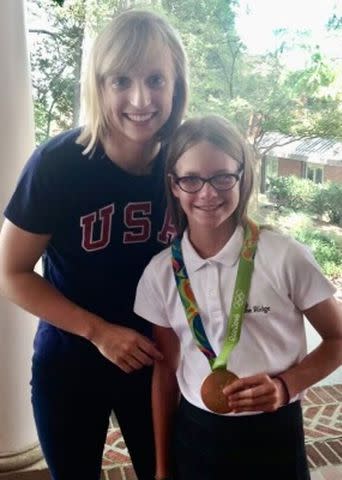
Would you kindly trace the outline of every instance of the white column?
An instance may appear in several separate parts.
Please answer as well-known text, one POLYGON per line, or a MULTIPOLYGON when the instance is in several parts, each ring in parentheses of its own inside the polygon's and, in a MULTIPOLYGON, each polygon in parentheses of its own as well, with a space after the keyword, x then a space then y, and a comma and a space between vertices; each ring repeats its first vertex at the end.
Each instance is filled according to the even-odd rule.
MULTIPOLYGON (((27 45, 24 0, 0 0, 0 173, 0 207, 2 213, 16 182, 18 176, 24 164, 34 147, 34 124, 27 45)), ((37 319, 0 297, 0 472, 23 467, 37 459, 37 436, 33 419, 29 387, 33 338, 37 323, 37 319)))

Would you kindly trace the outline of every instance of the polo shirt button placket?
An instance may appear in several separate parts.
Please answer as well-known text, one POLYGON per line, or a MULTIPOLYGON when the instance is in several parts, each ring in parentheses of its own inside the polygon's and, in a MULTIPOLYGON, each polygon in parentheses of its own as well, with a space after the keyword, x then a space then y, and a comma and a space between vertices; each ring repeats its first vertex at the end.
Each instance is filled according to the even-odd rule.
POLYGON ((210 271, 209 269, 208 288, 208 293, 207 291, 208 298, 208 302, 210 314, 211 314, 215 311, 219 310, 221 307, 220 303, 219 284, 219 275, 218 268, 216 264, 210 261, 209 265, 210 271))

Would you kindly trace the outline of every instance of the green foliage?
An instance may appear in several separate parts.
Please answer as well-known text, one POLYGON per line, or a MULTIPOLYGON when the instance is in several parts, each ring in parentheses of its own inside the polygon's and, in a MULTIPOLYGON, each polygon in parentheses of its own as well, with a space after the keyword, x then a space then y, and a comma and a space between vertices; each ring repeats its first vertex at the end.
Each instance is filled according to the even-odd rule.
POLYGON ((316 184, 309 180, 301 179, 294 176, 284 177, 280 176, 275 178, 269 178, 269 189, 268 194, 271 200, 279 207, 286 207, 295 211, 304 210, 308 210, 313 200, 316 188, 316 184))
POLYGON ((338 224, 342 226, 342 184, 330 184, 326 191, 327 199, 327 213, 329 218, 332 223, 338 224))
POLYGON ((328 28, 331 30, 337 30, 342 29, 342 16, 339 16, 335 14, 334 13, 330 19, 329 18, 328 24, 328 28))
POLYGON ((342 225, 342 185, 330 182, 322 184, 316 184, 310 180, 300 178, 293 176, 283 177, 269 178, 269 184, 268 197, 274 202, 278 208, 286 208, 295 211, 304 211, 312 213, 320 217, 326 216, 332 224, 342 225))
POLYGON ((36 0, 34 4, 29 2, 28 6, 32 9, 31 15, 39 17, 43 8, 50 27, 46 28, 31 30, 30 34, 35 36, 34 47, 31 52, 31 65, 37 142, 40 143, 54 133, 76 125, 78 121, 79 107, 79 86, 82 55, 82 46, 85 24, 85 0, 75 0, 68 2, 62 7, 51 0, 36 0))
POLYGON ((282 54, 276 52, 265 57, 261 65, 268 68, 264 74, 262 83, 260 83, 260 76, 254 75, 256 82, 255 88, 259 91, 259 83, 263 94, 266 90, 267 95, 254 98, 253 110, 261 112, 259 127, 259 133, 271 131, 276 131, 299 137, 308 136, 317 136, 333 138, 342 136, 342 130, 341 126, 342 114, 340 107, 340 92, 332 86, 337 82, 336 73, 333 66, 316 48, 312 53, 305 68, 292 71, 284 68, 282 61, 282 54))
POLYGON ((272 225, 284 233, 293 237, 309 247, 316 259, 325 275, 332 279, 337 278, 341 278, 342 274, 342 237, 332 232, 324 232, 319 225, 312 220, 308 213, 291 211, 285 208, 281 208, 280 210, 270 211, 259 219, 260 223, 264 223, 272 225))
POLYGON ((329 207, 329 205, 327 201, 326 190, 326 189, 323 184, 319 184, 321 185, 317 185, 317 187, 312 199, 311 205, 311 209, 312 213, 320 217, 322 217, 325 213, 329 207))
POLYGON ((235 31, 235 15, 232 8, 237 2, 232 0, 162 0, 161 5, 173 25, 177 28, 181 35, 189 58, 191 79, 191 99, 189 109, 190 115, 202 115, 206 113, 216 113, 230 117, 230 101, 235 98, 235 85, 238 81, 239 69, 243 46, 235 31))
MULTIPOLYGON (((285 30, 278 32, 281 44, 278 49, 265 55, 249 56, 237 33, 235 26, 235 8, 238 0, 152 0, 143 2, 130 0, 69 0, 61 7, 51 0, 27 0, 29 6, 34 4, 38 11, 48 12, 51 33, 38 33, 39 39, 32 53, 32 66, 38 141, 57 131, 77 124, 79 107, 79 83, 83 52, 84 39, 93 38, 103 27, 112 15, 128 7, 135 6, 151 9, 165 15, 181 34, 189 57, 191 80, 191 92, 189 115, 201 115, 207 113, 221 114, 233 120, 254 147, 259 157, 258 144, 265 132, 275 131, 297 136, 319 136, 331 138, 342 137, 342 93, 336 68, 320 51, 317 47, 310 45, 307 35, 298 33, 288 41, 285 30), (291 71, 284 67, 284 58, 294 49, 305 51, 309 60, 303 69, 291 71)), ((342 29, 335 28, 336 36, 341 36, 342 29)))
POLYGON ((289 72, 285 80, 284 87, 289 94, 293 106, 291 114, 292 116, 291 125, 287 132, 295 136, 316 136, 332 138, 338 138, 342 136, 341 126, 342 118, 342 111, 340 107, 341 95, 340 87, 337 87, 338 83, 338 78, 337 71, 334 70, 333 64, 323 57, 317 47, 312 54, 308 66, 304 69, 289 72))
POLYGON ((313 228, 298 228, 292 232, 295 238, 302 243, 309 246, 315 258, 321 267, 323 272, 328 276, 332 278, 337 278, 342 276, 342 249, 332 237, 313 228))
POLYGON ((342 226, 342 185, 334 183, 328 182, 320 186, 317 186, 315 193, 310 206, 311 211, 316 214, 322 216, 326 214, 330 222, 342 226))

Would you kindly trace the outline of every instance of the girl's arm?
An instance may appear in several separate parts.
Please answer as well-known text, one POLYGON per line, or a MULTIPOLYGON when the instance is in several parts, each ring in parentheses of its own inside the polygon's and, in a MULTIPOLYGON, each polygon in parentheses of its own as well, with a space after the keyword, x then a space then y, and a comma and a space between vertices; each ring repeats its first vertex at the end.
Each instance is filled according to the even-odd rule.
POLYGON ((224 389, 230 406, 235 412, 250 411, 273 411, 283 405, 286 401, 319 381, 341 366, 342 362, 342 304, 332 297, 304 311, 304 314, 323 339, 317 348, 304 357, 302 361, 279 374, 285 385, 277 377, 271 378, 265 374, 256 375, 238 380, 224 389))
POLYGON ((155 362, 154 367, 152 386, 152 399, 153 419, 156 454, 156 478, 164 478, 171 474, 170 444, 172 435, 172 428, 174 415, 179 401, 179 391, 176 377, 176 373, 179 357, 179 342, 178 338, 172 329, 158 326, 154 326, 154 335, 157 347, 163 355, 163 360, 155 362))
POLYGON ((102 354, 122 369, 127 372, 137 369, 146 364, 151 364, 155 358, 161 358, 160 354, 154 346, 148 339, 131 329, 111 324, 75 304, 62 295, 56 288, 34 271, 35 266, 47 246, 51 236, 31 233, 18 227, 6 219, 3 225, 0 236, 0 290, 3 295, 24 309, 36 316, 41 317, 59 328, 92 341, 102 354))
POLYGON ((342 362, 342 304, 337 301, 334 296, 302 312, 306 317, 315 329, 321 335, 322 340, 316 349, 311 352, 298 364, 290 368, 281 374, 288 387, 290 398, 319 381, 341 366, 342 362))

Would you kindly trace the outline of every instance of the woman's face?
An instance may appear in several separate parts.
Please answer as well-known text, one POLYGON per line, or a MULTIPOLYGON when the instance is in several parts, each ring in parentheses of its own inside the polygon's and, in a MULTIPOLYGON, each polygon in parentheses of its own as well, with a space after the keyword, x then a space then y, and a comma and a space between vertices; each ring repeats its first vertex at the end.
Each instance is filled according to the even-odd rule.
POLYGON ((150 141, 166 122, 171 115, 175 82, 175 73, 171 54, 168 47, 152 49, 143 65, 138 65, 128 72, 120 72, 107 78, 103 90, 103 100, 107 116, 110 122, 111 128, 110 134, 115 141, 119 141, 123 145, 133 142, 143 145, 150 141))
POLYGON ((204 183, 203 187, 198 191, 194 193, 184 192, 174 178, 172 181, 172 191, 174 196, 178 199, 179 203, 187 218, 190 231, 204 232, 204 230, 213 233, 219 228, 229 226, 228 230, 235 228, 235 221, 233 215, 238 206, 240 198, 239 187, 239 177, 235 178, 229 174, 237 174, 239 170, 238 162, 226 153, 210 143, 204 141, 195 145, 186 151, 178 160, 175 166, 175 173, 178 178, 183 177, 188 177, 186 182, 190 184, 197 183, 196 176, 207 179, 219 175, 215 180, 222 189, 216 189, 208 182, 204 183), (235 185, 230 188, 229 183, 235 185), (227 184, 229 189, 225 190, 227 184))

